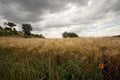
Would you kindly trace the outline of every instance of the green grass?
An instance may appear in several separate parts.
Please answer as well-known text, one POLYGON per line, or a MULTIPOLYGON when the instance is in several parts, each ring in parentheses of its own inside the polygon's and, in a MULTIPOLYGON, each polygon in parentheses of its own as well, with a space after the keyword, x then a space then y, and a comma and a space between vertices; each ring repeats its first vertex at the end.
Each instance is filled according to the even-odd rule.
POLYGON ((75 57, 69 54, 59 55, 58 53, 57 56, 54 52, 50 51, 44 53, 33 53, 25 51, 21 51, 21 52, 18 51, 14 48, 4 47, 0 47, 0 80, 103 80, 102 69, 101 71, 98 67, 99 61, 95 61, 91 58, 88 59, 92 61, 91 62, 87 61, 82 61, 78 59, 75 59, 75 57), (62 57, 62 61, 61 59, 62 57))

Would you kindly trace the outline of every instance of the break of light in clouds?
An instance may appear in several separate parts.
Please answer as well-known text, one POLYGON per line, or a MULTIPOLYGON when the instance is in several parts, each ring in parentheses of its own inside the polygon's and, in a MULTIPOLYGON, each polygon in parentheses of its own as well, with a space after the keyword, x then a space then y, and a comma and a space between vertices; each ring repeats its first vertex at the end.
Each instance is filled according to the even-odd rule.
POLYGON ((32 33, 38 34, 42 34, 46 37, 52 38, 61 37, 62 33, 65 31, 74 32, 78 34, 80 36, 102 36, 106 36, 119 35, 120 33, 120 0, 0 0, 0 24, 2 25, 4 21, 12 21, 18 24, 16 28, 19 30, 21 30, 21 28, 20 24, 25 23, 29 23, 33 26, 33 30, 32 33))

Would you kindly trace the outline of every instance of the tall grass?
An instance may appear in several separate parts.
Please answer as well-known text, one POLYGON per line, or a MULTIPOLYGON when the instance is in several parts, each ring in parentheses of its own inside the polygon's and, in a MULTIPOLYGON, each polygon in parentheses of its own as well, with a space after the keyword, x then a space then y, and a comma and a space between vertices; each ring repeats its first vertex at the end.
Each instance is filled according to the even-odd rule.
POLYGON ((22 38, 9 38, 3 37, 1 38, 0 39, 0 80, 119 80, 120 78, 120 62, 120 39, 118 38, 78 38, 68 39, 70 38, 64 39, 37 39, 26 38, 28 39, 22 38), (100 69, 99 64, 103 64, 104 65, 104 69, 100 69))

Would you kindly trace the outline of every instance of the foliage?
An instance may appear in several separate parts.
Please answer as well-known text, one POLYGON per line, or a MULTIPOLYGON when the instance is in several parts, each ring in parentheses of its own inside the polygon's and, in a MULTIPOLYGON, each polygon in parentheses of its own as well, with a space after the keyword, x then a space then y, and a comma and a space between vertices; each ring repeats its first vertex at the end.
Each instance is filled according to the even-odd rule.
POLYGON ((16 37, 20 37, 33 38, 45 38, 42 34, 38 35, 39 34, 31 34, 32 28, 33 27, 29 24, 22 24, 22 26, 23 32, 21 31, 17 31, 16 28, 11 28, 17 25, 12 22, 4 22, 5 28, 3 29, 0 25, 0 36, 7 36, 5 37, 9 36, 16 37), (6 27, 6 25, 10 26, 11 27, 6 27), (22 33, 24 32, 24 34, 22 33))
POLYGON ((28 36, 28 34, 25 34, 21 31, 17 31, 16 28, 10 29, 12 28, 6 27, 3 29, 0 25, 0 36, 4 36, 8 37, 9 36, 16 37, 20 37, 33 38, 45 38, 42 34, 38 35, 39 34, 30 34, 30 31, 28 36))
POLYGON ((0 30, 0 36, 7 36, 5 37, 12 36, 18 36, 16 29, 14 27, 14 30, 10 29, 12 28, 6 27, 5 28, 0 30))
POLYGON ((33 27, 29 24, 22 24, 22 28, 25 35, 27 35, 27 36, 31 34, 32 28, 33 27))
POLYGON ((0 29, 4 29, 1 27, 0 25, 0 29))
POLYGON ((17 28, 13 28, 13 32, 16 34, 18 34, 17 30, 15 29, 17 28))
POLYGON ((12 22, 8 22, 7 25, 11 27, 12 29, 12 27, 16 26, 16 24, 12 22))
POLYGON ((38 35, 40 34, 31 34, 31 36, 38 38, 45 38, 42 34, 38 35))
POLYGON ((11 28, 7 27, 5 27, 5 30, 13 30, 11 28))
MULTIPOLYGON (((5 36, 6 37, 10 36, 14 36, 17 35, 13 32, 15 31, 10 30, 1 30, 0 32, 0 36, 5 36)), ((10 29, 11 29, 11 28, 10 27, 10 29)))
POLYGON ((71 32, 70 32, 65 32, 62 34, 63 38, 72 37, 70 38, 77 37, 79 36, 75 33, 71 32))
POLYGON ((120 35, 114 35, 116 36, 112 36, 115 37, 120 37, 120 35))

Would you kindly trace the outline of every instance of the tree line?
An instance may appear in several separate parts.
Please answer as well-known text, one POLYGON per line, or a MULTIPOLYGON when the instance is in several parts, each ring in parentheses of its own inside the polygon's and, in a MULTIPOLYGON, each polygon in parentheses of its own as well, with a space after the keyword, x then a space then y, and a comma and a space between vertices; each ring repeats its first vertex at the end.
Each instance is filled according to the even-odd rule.
MULTIPOLYGON (((46 38, 41 34, 40 35, 38 34, 32 34, 31 32, 33 28, 32 28, 31 24, 22 24, 22 33, 25 35, 23 36, 27 38, 28 36, 28 38, 31 37, 46 38)), ((5 34, 7 33, 9 34, 8 35, 12 33, 16 34, 16 36, 19 32, 15 29, 17 28, 15 28, 16 24, 12 22, 4 22, 3 26, 4 24, 4 29, 0 26, 0 29, 4 30, 7 30, 6 33, 3 34, 5 34), (9 32, 10 33, 8 33, 8 32, 9 32)), ((21 32, 21 31, 20 30, 20 32, 21 32)))
MULTIPOLYGON (((45 38, 42 34, 38 35, 40 34, 32 34, 31 32, 33 29, 31 25, 32 24, 22 24, 22 32, 24 33, 24 37, 28 37, 32 36, 41 38, 45 38)), ((5 28, 4 29, 7 30, 12 30, 16 35, 18 32, 15 27, 17 25, 15 23, 11 22, 4 22, 4 24, 5 28), (8 26, 10 27, 7 27, 8 26)), ((79 37, 76 33, 72 32, 67 32, 65 31, 62 35, 63 38, 71 37, 69 38, 79 37)), ((3 29, 2 27, 0 27, 0 29, 3 29)))

